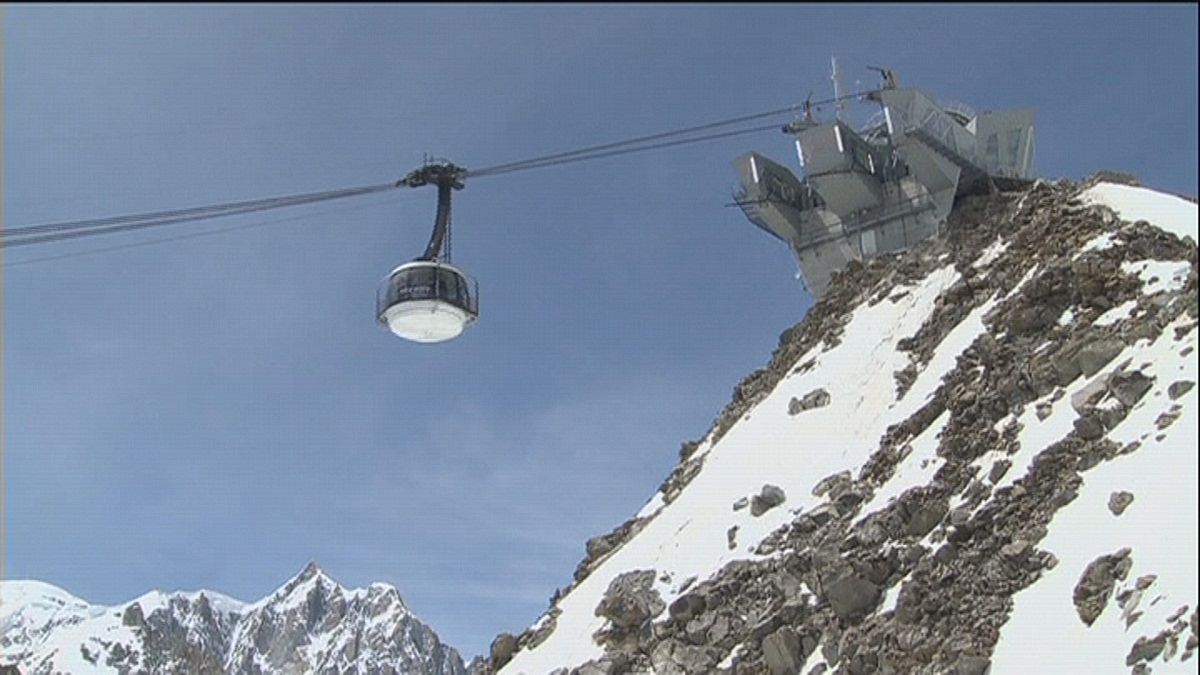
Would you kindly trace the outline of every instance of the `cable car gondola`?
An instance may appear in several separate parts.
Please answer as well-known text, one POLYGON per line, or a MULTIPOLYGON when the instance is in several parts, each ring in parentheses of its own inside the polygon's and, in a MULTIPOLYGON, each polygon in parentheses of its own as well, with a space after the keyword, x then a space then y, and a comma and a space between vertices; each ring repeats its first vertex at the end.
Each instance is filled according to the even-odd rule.
POLYGON ((438 206, 433 232, 423 256, 394 268, 381 284, 377 297, 377 319, 397 336, 420 343, 438 343, 455 338, 478 319, 478 288, 476 282, 460 269, 449 263, 450 198, 452 189, 462 189, 465 170, 449 163, 427 165, 409 174, 400 184, 416 187, 432 183, 438 187, 438 206))

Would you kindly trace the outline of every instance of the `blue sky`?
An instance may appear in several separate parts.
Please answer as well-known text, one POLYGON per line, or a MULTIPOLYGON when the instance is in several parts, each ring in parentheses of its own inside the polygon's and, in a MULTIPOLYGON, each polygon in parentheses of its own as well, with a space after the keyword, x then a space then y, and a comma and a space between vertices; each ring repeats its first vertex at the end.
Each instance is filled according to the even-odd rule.
MULTIPOLYGON (((729 161, 752 148, 792 165, 791 146, 781 133, 759 135, 477 180, 455 195, 454 260, 481 282, 482 320, 459 340, 433 347, 399 341, 373 322, 375 286, 388 269, 421 253, 435 210, 433 190, 402 191, 191 226, 178 232, 270 222, 262 228, 4 269, 4 576, 52 582, 94 603, 118 603, 150 590, 213 588, 247 600, 265 595, 314 559, 347 586, 394 582, 415 611, 469 658, 501 631, 520 632, 570 578, 587 539, 633 516, 674 465, 680 442, 703 435, 739 379, 767 361, 779 335, 810 307, 786 249, 725 205, 737 179, 729 161)), ((774 108, 829 94, 828 57, 838 55, 847 89, 876 83, 866 64, 887 63, 906 84, 983 109, 1035 107, 1038 172, 1077 180, 1102 167, 1133 172, 1151 187, 1195 195, 1197 180, 1197 11, 1195 6, 638 6, 10 6, 4 12, 4 218, 9 227, 377 183, 399 178, 431 154, 482 166, 774 108)), ((6 251, 5 263, 163 237, 163 231, 6 251)))

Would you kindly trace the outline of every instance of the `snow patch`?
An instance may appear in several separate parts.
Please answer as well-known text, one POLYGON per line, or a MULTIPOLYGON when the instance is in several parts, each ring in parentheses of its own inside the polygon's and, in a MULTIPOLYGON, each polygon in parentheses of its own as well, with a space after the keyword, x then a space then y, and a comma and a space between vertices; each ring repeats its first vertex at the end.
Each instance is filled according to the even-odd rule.
MULTIPOLYGON (((1118 358, 1133 358, 1155 382, 1155 386, 1107 436, 1119 445, 1141 440, 1142 448, 1085 471, 1079 496, 1056 515, 1039 547, 1054 553, 1061 562, 1036 584, 1015 596, 1012 617, 1002 630, 993 661, 994 672, 1056 672, 1129 673, 1124 658, 1139 635, 1153 637, 1166 627, 1165 618, 1183 604, 1194 609, 1198 598, 1198 521, 1195 505, 1196 478, 1200 470, 1196 449, 1198 440, 1197 388, 1172 402, 1164 393, 1172 382, 1185 379, 1197 382, 1197 360, 1176 358, 1175 328, 1187 324, 1187 317, 1170 324, 1154 342, 1140 342, 1118 358), (1115 551, 1130 546, 1133 565, 1126 584, 1151 573, 1158 577, 1139 609, 1145 613, 1127 630, 1114 598, 1090 628, 1080 621, 1072 602, 1073 589, 1088 562, 1115 551), (1113 516, 1106 504, 1113 491, 1131 491, 1135 500, 1121 516, 1113 516), (1155 430, 1157 416, 1177 405, 1180 416, 1172 425, 1144 441, 1145 430, 1155 430), (1161 602, 1150 602, 1157 595, 1164 596, 1161 602)), ((1178 653, 1170 662, 1160 657, 1150 664, 1154 673, 1195 673, 1195 663, 1180 662, 1178 653)), ((1063 423, 1051 420, 1073 417, 1058 410, 1047 421, 1061 434, 1063 423)), ((1186 346, 1196 347, 1196 331, 1188 333, 1186 346)))
POLYGON ((1136 262, 1126 262, 1122 264, 1121 268, 1124 273, 1137 275, 1143 282, 1142 294, 1149 295, 1163 291, 1178 291, 1184 287, 1191 269, 1191 264, 1186 261, 1166 261, 1145 260, 1136 262))
POLYGON ((1085 203, 1102 205, 1111 208, 1121 219, 1129 221, 1145 220, 1156 226, 1181 238, 1190 237, 1197 242, 1197 204, 1184 199, 1145 188, 1111 183, 1100 183, 1080 194, 1080 199, 1085 203))
POLYGON ((1130 317, 1137 304, 1137 300, 1130 300, 1105 312, 1092 323, 1096 326, 1108 326, 1117 323, 1130 317))

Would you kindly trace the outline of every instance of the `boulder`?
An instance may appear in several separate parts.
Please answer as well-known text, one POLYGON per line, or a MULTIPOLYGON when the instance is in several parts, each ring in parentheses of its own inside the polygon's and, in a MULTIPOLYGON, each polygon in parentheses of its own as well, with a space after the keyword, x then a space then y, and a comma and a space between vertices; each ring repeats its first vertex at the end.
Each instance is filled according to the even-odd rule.
POLYGON ((828 493, 832 493, 836 488, 848 484, 853 481, 849 469, 841 472, 828 476, 819 481, 812 489, 812 495, 815 497, 821 497, 828 493))
POLYGON ((1134 500, 1134 494, 1124 491, 1116 491, 1111 494, 1108 503, 1109 510, 1116 516, 1120 516, 1124 511, 1134 500))
POLYGON ((782 489, 777 486, 766 484, 761 489, 759 494, 754 496, 751 500, 751 514, 756 517, 781 504, 786 501, 786 494, 782 489))
POLYGON ((1102 338, 1090 342, 1082 347, 1076 355, 1076 359, 1083 375, 1090 377, 1098 372, 1124 350, 1125 346, 1121 341, 1109 338, 1102 338))
POLYGON ((989 675, 991 668, 991 663, 990 659, 984 656, 974 655, 963 655, 957 659, 951 671, 952 675, 989 675))
POLYGON ((141 605, 135 602, 126 607, 122 616, 122 625, 131 627, 136 626, 145 626, 146 622, 141 605))
POLYGON ((1005 459, 1000 459, 995 462, 989 472, 988 478, 991 483, 996 484, 1007 472, 1012 467, 1012 461, 1005 459))
POLYGON ((491 664, 494 669, 498 669, 511 660, 517 649, 517 642, 516 637, 508 633, 501 633, 491 642, 490 650, 491 664))
POLYGON ((1103 399, 1108 392, 1109 377, 1103 376, 1090 382, 1085 386, 1071 395, 1071 405, 1076 412, 1081 415, 1085 414, 1103 399))
POLYGON ((806 659, 801 639, 792 628, 784 626, 762 640, 762 650, 767 667, 772 675, 791 675, 799 672, 806 659))
POLYGON ((1191 381, 1182 380, 1172 383, 1168 388, 1168 395, 1171 400, 1176 400, 1184 395, 1194 387, 1195 383, 1191 381))
POLYGON ((851 573, 824 584, 824 594, 830 605, 837 616, 844 621, 851 622, 863 618, 873 610, 880 599, 881 591, 879 586, 857 574, 851 573))
POLYGON ((1139 371, 1115 373, 1109 380, 1109 388, 1111 392, 1120 402, 1126 406, 1132 407, 1152 388, 1154 379, 1145 375, 1139 371))
POLYGON ((673 620, 681 622, 686 622, 704 612, 707 607, 707 602, 704 596, 694 593, 689 593, 680 597, 670 604, 668 611, 670 616, 673 620))
POLYGON ((1079 618, 1090 627, 1107 606, 1117 580, 1124 579, 1133 563, 1129 556, 1132 549, 1124 548, 1111 555, 1104 555, 1092 561, 1084 571, 1074 590, 1073 599, 1079 618))
POLYGON ((623 629, 638 628, 663 611, 667 606, 653 587, 655 579, 655 571, 651 569, 627 572, 616 577, 610 584, 603 598, 595 610, 595 615, 609 619, 615 627, 623 629))
POLYGON ((907 533, 914 536, 924 536, 934 529, 946 515, 948 508, 945 503, 935 501, 919 505, 910 512, 906 524, 907 533))
POLYGON ((1078 418, 1073 422, 1074 428, 1079 437, 1084 440, 1095 440, 1101 438, 1104 434, 1106 430, 1100 415, 1093 413, 1089 413, 1078 418))

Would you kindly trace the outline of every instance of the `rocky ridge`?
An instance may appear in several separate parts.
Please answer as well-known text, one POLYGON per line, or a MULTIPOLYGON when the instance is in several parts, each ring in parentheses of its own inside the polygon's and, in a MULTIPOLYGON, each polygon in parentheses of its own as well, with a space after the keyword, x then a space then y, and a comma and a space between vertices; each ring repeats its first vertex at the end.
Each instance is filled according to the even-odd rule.
MULTIPOLYGON (((684 443, 678 465, 660 489, 661 504, 589 543, 571 586, 555 593, 549 612, 529 631, 499 637, 482 672, 500 669, 523 650, 535 650, 554 633, 563 598, 632 540, 700 474, 713 446, 786 378, 813 368, 819 354, 837 347, 856 308, 899 300, 906 286, 949 264, 956 273, 916 332, 897 343, 910 362, 894 374, 897 400, 902 399, 949 335, 974 319, 984 327, 913 414, 889 427, 862 467, 814 480, 812 495, 824 500, 754 544, 754 556, 729 562, 707 578, 678 584, 669 603, 659 593, 673 581, 665 570, 632 569, 615 576, 594 612, 605 624, 592 638, 604 654, 583 664, 561 664, 560 674, 629 673, 986 673, 1015 599, 1060 563, 1053 551, 1042 548, 1057 513, 1076 500, 1089 470, 1136 453, 1179 419, 1182 404, 1172 403, 1139 438, 1121 443, 1109 436, 1149 396, 1185 397, 1194 383, 1186 379, 1161 382, 1150 364, 1117 357, 1139 344, 1168 340, 1185 359, 1196 339, 1197 309, 1197 245, 1142 220, 1122 221, 1114 210, 1080 198, 1108 174, 1082 184, 1039 181, 1024 190, 968 197, 955 207, 942 236, 906 253, 847 266, 800 324, 784 332, 769 364, 743 380, 703 441, 684 443), (931 435, 935 435, 926 478, 879 505, 877 497, 931 435), (1030 449, 1026 426, 1062 408, 1074 416, 1062 436, 1030 449), (1066 395, 1083 377, 1089 385, 1066 395), (1169 280, 1154 272, 1175 269, 1169 280)), ((1178 663, 1194 658, 1198 635, 1195 597, 1160 626, 1138 625, 1137 609, 1155 575, 1126 579, 1137 549, 1108 552, 1075 573, 1074 611, 1089 626, 1115 601, 1129 631, 1128 669, 1148 673, 1150 661, 1178 663)), ((797 417, 830 400, 828 391, 791 399, 786 413, 797 417)), ((1104 496, 1112 518, 1137 503, 1129 492, 1104 496)), ((725 533, 734 549, 737 526, 725 533)))
POLYGON ((412 614, 394 587, 377 583, 363 589, 346 589, 312 564, 270 596, 249 605, 211 592, 162 594, 153 592, 125 605, 113 607, 92 606, 52 586, 35 582, 4 582, 0 587, 0 665, 15 666, 26 675, 87 671, 125 674, 156 673, 357 673, 458 675, 466 672, 458 652, 442 644, 435 633, 412 614))

